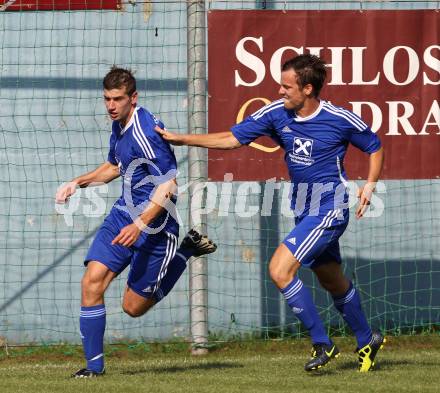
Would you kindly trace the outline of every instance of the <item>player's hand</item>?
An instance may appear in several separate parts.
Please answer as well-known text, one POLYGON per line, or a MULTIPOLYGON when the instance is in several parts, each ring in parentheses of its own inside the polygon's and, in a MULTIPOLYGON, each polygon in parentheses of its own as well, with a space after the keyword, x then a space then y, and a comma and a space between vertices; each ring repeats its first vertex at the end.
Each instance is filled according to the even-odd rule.
POLYGON ((368 209, 375 187, 375 183, 366 183, 366 184, 358 189, 358 194, 359 204, 356 210, 356 218, 359 219, 363 217, 365 213, 368 209))
POLYGON ((162 138, 170 143, 170 144, 175 145, 183 145, 183 143, 182 136, 178 134, 173 133, 164 129, 162 129, 158 126, 155 126, 155 131, 159 133, 162 137, 162 138))
POLYGON ((118 244, 123 245, 121 246, 129 247, 133 245, 137 240, 140 236, 141 230, 135 223, 128 225, 121 229, 120 233, 114 238, 111 244, 113 245, 118 244))
POLYGON ((55 198, 55 202, 59 204, 63 204, 66 203, 70 196, 74 194, 76 192, 77 184, 76 182, 67 182, 60 186, 58 190, 57 191, 55 198))

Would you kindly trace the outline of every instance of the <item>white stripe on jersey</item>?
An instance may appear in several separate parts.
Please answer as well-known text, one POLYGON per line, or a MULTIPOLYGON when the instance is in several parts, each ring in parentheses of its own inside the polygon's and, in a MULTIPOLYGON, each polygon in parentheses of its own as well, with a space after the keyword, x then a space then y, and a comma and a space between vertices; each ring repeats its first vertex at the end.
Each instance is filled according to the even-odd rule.
POLYGON ((266 114, 275 109, 279 108, 284 107, 284 103, 282 103, 275 106, 274 106, 266 110, 260 114, 254 117, 254 120, 257 120, 266 114))
POLYGON ((166 252, 161 268, 159 272, 157 281, 153 290, 154 294, 159 288, 161 281, 165 275, 166 275, 168 266, 171 260, 173 259, 177 249, 177 237, 174 235, 168 232, 166 232, 166 233, 168 237, 167 243, 166 252))
POLYGON ((352 112, 343 108, 339 107, 337 107, 329 102, 325 102, 326 105, 330 108, 337 112, 342 113, 343 113, 359 125, 362 129, 363 131, 367 126, 367 124, 358 116, 352 112))
POLYGON ((272 103, 265 106, 258 111, 251 115, 252 119, 253 117, 255 121, 256 120, 260 118, 267 113, 277 108, 285 106, 284 105, 284 100, 277 100, 272 103))
POLYGON ((142 132, 142 128, 140 124, 138 112, 137 112, 134 119, 135 123, 136 124, 140 134, 142 140, 144 140, 149 151, 151 152, 152 158, 154 158, 156 157, 154 152, 148 139, 144 133, 142 132))
POLYGON ((138 115, 136 112, 133 127, 133 135, 135 139, 141 148, 144 154, 147 158, 152 159, 156 157, 147 138, 143 132, 139 122, 138 115))
POLYGON ((305 240, 300 246, 296 252, 295 256, 300 263, 303 258, 310 250, 317 241, 322 234, 326 228, 330 227, 332 222, 338 215, 338 210, 334 210, 327 213, 327 214, 319 225, 314 229, 310 233, 305 240))
POLYGON ((336 159, 336 163, 339 175, 339 177, 341 181, 344 185, 346 187, 348 187, 348 183, 346 179, 343 177, 342 172, 341 164, 339 156, 337 156, 336 159))
POLYGON ((150 154, 147 151, 145 146, 144 146, 139 138, 137 128, 135 124, 133 124, 133 132, 132 130, 133 136, 134 138, 140 147, 146 157, 151 159, 152 158, 150 154))
POLYGON ((268 108, 274 105, 278 104, 284 100, 282 99, 280 99, 272 102, 264 106, 252 114, 250 115, 253 117, 258 115, 262 111, 263 111, 268 108))
POLYGON ((339 108, 337 108, 330 104, 326 102, 323 106, 323 109, 327 111, 328 112, 340 117, 344 118, 360 131, 362 132, 363 131, 368 127, 366 123, 363 122, 360 118, 356 116, 351 112, 347 110, 339 108))

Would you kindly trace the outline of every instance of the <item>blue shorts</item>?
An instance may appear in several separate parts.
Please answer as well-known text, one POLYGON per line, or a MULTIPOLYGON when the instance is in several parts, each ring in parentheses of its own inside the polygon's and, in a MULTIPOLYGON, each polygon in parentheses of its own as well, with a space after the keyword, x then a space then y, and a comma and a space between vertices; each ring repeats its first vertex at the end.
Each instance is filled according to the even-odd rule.
POLYGON ((125 247, 118 244, 112 245, 112 241, 119 233, 122 228, 133 222, 129 215, 114 206, 98 231, 90 247, 84 262, 85 266, 90 261, 97 261, 105 265, 113 272, 119 274, 130 264, 130 269, 127 281, 128 287, 141 296, 147 298, 153 298, 157 301, 164 297, 164 292, 169 293, 161 287, 161 282, 167 271, 175 255, 178 241, 178 233, 173 233, 166 231, 162 231, 156 234, 148 234, 143 232, 133 246, 125 247))
POLYGON ((339 246, 339 238, 344 232, 348 224, 348 210, 346 209, 342 212, 340 208, 335 210, 327 210, 317 216, 305 216, 296 222, 296 226, 286 237, 283 242, 289 249, 298 261, 305 267, 314 267, 331 261, 335 261, 341 264, 341 258, 339 246))

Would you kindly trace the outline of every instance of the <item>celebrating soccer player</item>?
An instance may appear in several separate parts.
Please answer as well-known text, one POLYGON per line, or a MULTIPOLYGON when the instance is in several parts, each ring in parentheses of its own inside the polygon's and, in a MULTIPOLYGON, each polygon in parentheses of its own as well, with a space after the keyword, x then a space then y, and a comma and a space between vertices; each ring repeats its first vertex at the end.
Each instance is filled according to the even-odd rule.
POLYGON ((201 135, 178 135, 156 127, 165 140, 177 145, 188 145, 219 149, 233 149, 250 143, 260 136, 270 136, 285 150, 285 159, 292 182, 292 210, 299 195, 297 185, 308 185, 302 212, 295 212, 295 226, 276 250, 269 264, 270 276, 285 298, 290 307, 310 333, 313 346, 312 357, 305 365, 306 372, 324 367, 332 358, 338 357, 339 351, 327 334, 309 291, 297 276, 298 269, 303 266, 313 269, 321 285, 333 296, 335 306, 356 336, 359 356, 359 371, 373 370, 375 356, 386 340, 381 333, 372 331, 362 310, 359 293, 342 272, 339 238, 344 232, 348 223, 346 180, 343 162, 349 143, 369 154, 369 171, 366 185, 360 189, 356 217, 361 218, 366 211, 383 165, 383 150, 379 139, 358 116, 347 110, 320 99, 319 94, 326 77, 325 63, 318 57, 308 54, 295 57, 282 65, 280 93, 282 98, 262 108, 228 131, 201 135))
POLYGON ((123 178, 121 196, 116 202, 97 233, 85 259, 86 270, 81 283, 82 289, 80 321, 80 329, 84 352, 87 363, 85 368, 79 370, 71 376, 79 379, 104 375, 104 359, 103 342, 106 320, 104 293, 113 279, 130 265, 127 283, 123 298, 123 310, 132 317, 139 317, 168 294, 184 271, 188 258, 214 252, 217 245, 194 230, 189 231, 178 250, 177 245, 179 227, 175 216, 176 160, 170 145, 153 130, 157 126, 164 128, 163 124, 148 110, 137 105, 136 81, 130 70, 113 67, 103 80, 105 106, 113 122, 108 160, 93 171, 79 176, 59 189, 56 196, 56 203, 63 203, 80 187, 109 182, 120 176, 123 178))

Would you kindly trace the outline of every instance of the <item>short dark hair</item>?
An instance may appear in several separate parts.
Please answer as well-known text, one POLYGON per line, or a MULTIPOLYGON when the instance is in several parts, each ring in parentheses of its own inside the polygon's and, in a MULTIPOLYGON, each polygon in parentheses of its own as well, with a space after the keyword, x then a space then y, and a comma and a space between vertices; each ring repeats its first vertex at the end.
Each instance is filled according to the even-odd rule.
POLYGON ((103 86, 105 90, 119 89, 125 87, 128 96, 132 96, 136 89, 136 81, 131 70, 118 67, 114 65, 103 79, 103 86))
POLYGON ((293 69, 297 75, 297 81, 300 87, 304 87, 310 83, 313 87, 313 96, 318 97, 326 78, 326 63, 320 57, 310 54, 302 54, 291 59, 285 62, 282 67, 282 71, 286 71, 290 69, 293 69))

